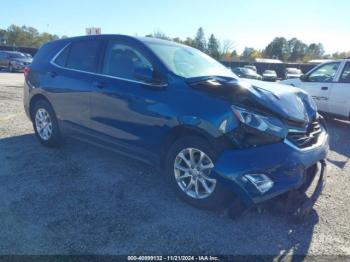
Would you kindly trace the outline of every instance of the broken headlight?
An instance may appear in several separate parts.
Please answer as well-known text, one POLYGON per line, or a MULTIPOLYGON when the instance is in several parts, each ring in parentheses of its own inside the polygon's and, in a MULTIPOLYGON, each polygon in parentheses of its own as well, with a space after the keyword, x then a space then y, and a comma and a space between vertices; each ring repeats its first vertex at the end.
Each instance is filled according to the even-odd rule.
POLYGON ((266 116, 235 106, 232 106, 232 109, 235 116, 242 125, 239 127, 230 134, 231 139, 237 144, 244 147, 249 146, 253 146, 278 142, 285 138, 287 130, 282 122, 278 119, 274 117, 266 116))

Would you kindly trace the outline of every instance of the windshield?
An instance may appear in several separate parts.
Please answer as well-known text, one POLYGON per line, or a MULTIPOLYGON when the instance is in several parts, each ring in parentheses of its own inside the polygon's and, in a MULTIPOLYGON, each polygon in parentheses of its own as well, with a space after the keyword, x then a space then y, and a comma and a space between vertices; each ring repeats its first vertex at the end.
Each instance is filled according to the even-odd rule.
POLYGON ((228 77, 239 78, 237 76, 224 66, 212 58, 196 49, 180 45, 175 45, 159 43, 146 43, 151 49, 162 61, 173 73, 177 75, 182 77, 189 78, 205 76, 224 76, 228 77))
POLYGON ((286 68, 287 73, 294 74, 301 74, 301 70, 296 68, 286 68))
POLYGON ((9 54, 11 58, 17 58, 21 59, 26 58, 24 54, 20 53, 11 53, 9 54))
POLYGON ((241 71, 246 74, 249 75, 255 75, 256 74, 255 71, 249 68, 241 68, 241 71))

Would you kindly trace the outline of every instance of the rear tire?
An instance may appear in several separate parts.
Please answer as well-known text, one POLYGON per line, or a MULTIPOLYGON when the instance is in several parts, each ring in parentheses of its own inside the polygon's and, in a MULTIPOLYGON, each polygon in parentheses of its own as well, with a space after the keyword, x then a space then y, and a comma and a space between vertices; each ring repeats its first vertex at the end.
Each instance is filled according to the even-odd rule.
POLYGON ((47 101, 43 100, 38 100, 35 104, 32 111, 32 118, 33 126, 36 136, 42 145, 50 147, 58 147, 61 143, 61 134, 59 128, 58 122, 55 114, 51 106, 47 101))
POLYGON ((217 157, 217 153, 213 150, 208 142, 202 138, 194 136, 190 136, 181 138, 173 143, 168 152, 166 159, 165 168, 167 179, 180 199, 193 206, 202 209, 212 209, 222 207, 232 195, 230 191, 226 188, 216 179, 211 176, 211 171, 214 166, 215 161, 217 157), (193 160, 190 165, 189 159, 193 160), (206 186, 202 184, 206 182, 206 186), (212 166, 209 171, 209 166, 212 166), (191 184, 189 189, 188 190, 189 184, 191 184))

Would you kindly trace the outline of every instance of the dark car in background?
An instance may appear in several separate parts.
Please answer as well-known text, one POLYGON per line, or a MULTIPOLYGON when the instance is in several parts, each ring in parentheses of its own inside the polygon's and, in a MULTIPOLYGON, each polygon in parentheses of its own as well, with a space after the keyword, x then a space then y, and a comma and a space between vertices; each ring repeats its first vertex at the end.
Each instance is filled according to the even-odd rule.
POLYGON ((262 80, 262 76, 257 73, 253 70, 249 68, 243 67, 235 67, 237 68, 233 68, 232 70, 235 74, 241 78, 245 78, 252 79, 262 80))
POLYGON ((285 71, 285 79, 300 78, 302 75, 303 74, 301 70, 297 68, 286 68, 285 71))
MULTIPOLYGON (((312 98, 305 92, 294 87, 254 80, 243 81, 217 61, 196 49, 165 40, 117 35, 98 35, 63 39, 47 43, 40 48, 32 64, 25 70, 24 106, 39 141, 46 146, 58 146, 62 141, 62 137, 68 136, 109 149, 158 167, 181 199, 194 206, 201 208, 215 208, 233 199, 238 199, 248 207, 295 189, 304 190, 313 181, 317 171, 317 164, 326 158, 328 147, 328 134, 322 117, 318 114, 312 98)), ((239 213, 241 209, 235 206, 232 210, 239 213)))
POLYGON ((275 82, 277 79, 277 75, 276 71, 272 70, 265 70, 262 75, 263 81, 270 81, 275 82))
POLYGON ((32 58, 26 57, 23 53, 14 51, 0 51, 0 69, 6 69, 10 72, 22 71, 22 70, 32 62, 32 58))

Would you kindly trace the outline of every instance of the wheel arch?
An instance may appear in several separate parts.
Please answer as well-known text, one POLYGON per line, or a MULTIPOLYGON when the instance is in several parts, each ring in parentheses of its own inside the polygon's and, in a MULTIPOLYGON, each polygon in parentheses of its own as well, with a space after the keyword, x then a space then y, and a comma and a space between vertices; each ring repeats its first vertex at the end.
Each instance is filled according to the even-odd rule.
POLYGON ((35 105, 38 101, 43 100, 47 102, 51 107, 52 110, 54 111, 54 110, 51 103, 50 102, 43 94, 37 94, 35 95, 30 99, 29 106, 30 119, 33 121, 33 110, 35 106, 35 105))
POLYGON ((211 147, 216 148, 214 149, 219 150, 217 140, 219 138, 216 138, 211 135, 206 131, 200 128, 188 125, 180 125, 171 129, 163 140, 161 144, 160 153, 160 167, 163 168, 164 166, 166 156, 169 149, 173 143, 177 140, 182 137, 189 136, 194 136, 199 137, 205 140, 209 143, 211 147))

